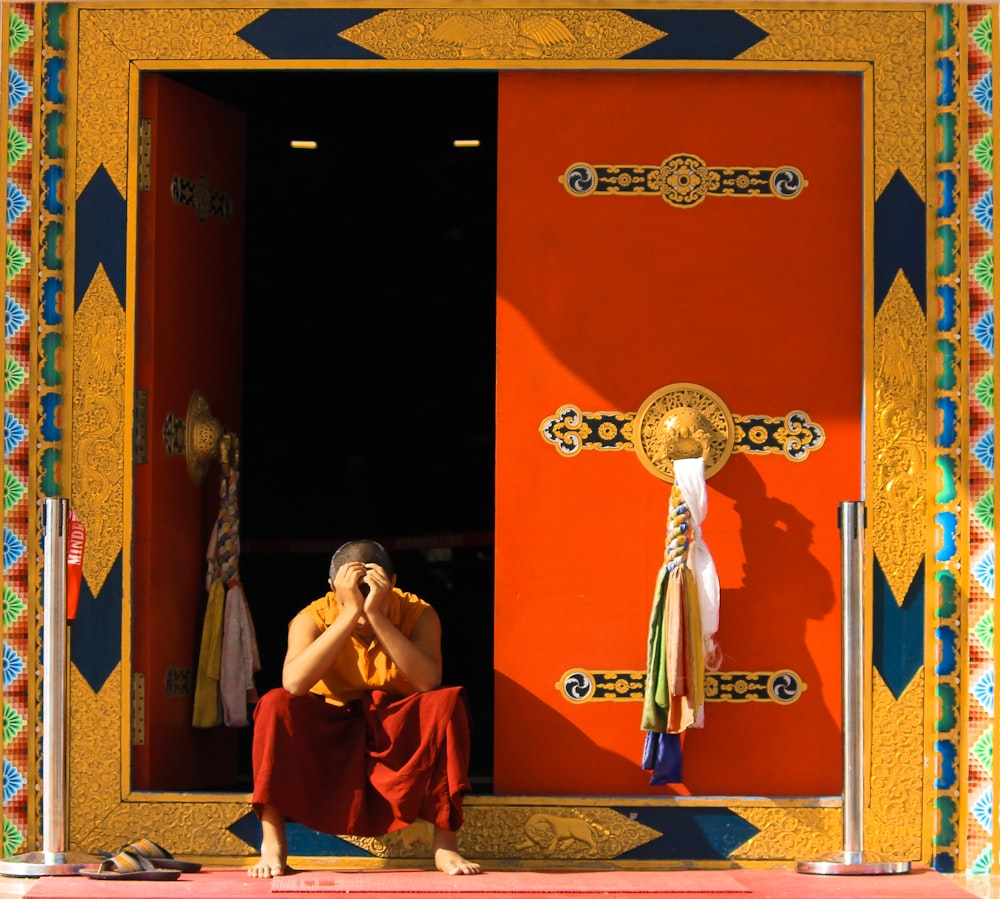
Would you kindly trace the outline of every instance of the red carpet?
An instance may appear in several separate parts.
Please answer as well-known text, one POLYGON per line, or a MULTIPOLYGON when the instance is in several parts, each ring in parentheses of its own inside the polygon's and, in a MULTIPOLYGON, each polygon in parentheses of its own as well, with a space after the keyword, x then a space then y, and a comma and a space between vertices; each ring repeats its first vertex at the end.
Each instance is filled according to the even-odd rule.
POLYGON ((541 893, 668 894, 749 893, 749 889, 721 871, 582 871, 554 870, 545 872, 510 871, 485 873, 474 877, 452 876, 436 871, 407 872, 375 871, 348 873, 333 871, 310 872, 276 878, 272 887, 274 893, 375 893, 380 895, 397 893, 461 893, 488 894, 541 893))
POLYGON ((365 896, 419 894, 420 899, 446 899, 464 891, 479 899, 509 899, 514 891, 538 895, 543 880, 548 899, 581 899, 582 894, 610 896, 626 895, 631 899, 729 899, 936 899, 973 899, 974 895, 945 876, 924 868, 914 868, 909 874, 861 876, 799 874, 790 869, 665 870, 581 871, 552 870, 544 872, 490 871, 479 877, 449 877, 429 871, 366 870, 358 873, 331 869, 305 871, 279 879, 278 890, 288 881, 297 881, 305 887, 279 893, 270 880, 250 879, 243 868, 223 868, 182 875, 180 880, 161 882, 95 880, 80 876, 39 878, 25 894, 30 899, 238 899, 296 899, 296 892, 333 896, 361 893, 365 896), (307 885, 324 883, 337 878, 337 886, 319 888, 307 885), (440 890, 426 891, 432 880, 442 884, 440 890))

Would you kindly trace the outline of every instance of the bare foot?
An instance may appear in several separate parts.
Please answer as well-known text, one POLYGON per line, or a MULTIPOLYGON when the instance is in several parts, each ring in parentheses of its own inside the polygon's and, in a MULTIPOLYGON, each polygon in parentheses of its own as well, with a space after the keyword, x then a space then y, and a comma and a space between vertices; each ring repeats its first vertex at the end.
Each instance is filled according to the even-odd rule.
POLYGON ((457 833, 435 826, 434 830, 433 847, 435 863, 438 870, 450 875, 467 875, 482 874, 482 869, 478 863, 468 861, 457 851, 457 833))
POLYGON ((262 836, 260 860, 248 869, 248 876, 255 878, 272 878, 286 873, 290 870, 287 865, 288 850, 285 834, 285 818, 274 806, 265 805, 261 814, 262 836))
POLYGON ((267 847, 262 846, 260 860, 248 869, 248 876, 254 878, 273 878, 284 874, 289 871, 286 854, 280 850, 270 851, 267 847))
POLYGON ((482 874, 480 864, 469 861, 454 850, 438 849, 435 853, 435 862, 437 869, 451 875, 482 874))

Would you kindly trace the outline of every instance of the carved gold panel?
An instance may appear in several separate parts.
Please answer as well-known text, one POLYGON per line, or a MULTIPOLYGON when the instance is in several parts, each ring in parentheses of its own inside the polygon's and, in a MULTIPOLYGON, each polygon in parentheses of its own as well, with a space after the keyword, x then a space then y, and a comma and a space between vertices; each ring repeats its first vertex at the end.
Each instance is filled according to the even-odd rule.
POLYGON ((875 373, 875 413, 872 424, 875 451, 872 461, 875 488, 870 498, 869 520, 873 546, 897 602, 902 604, 911 581, 925 555, 924 530, 926 521, 927 435, 928 425, 924 389, 927 380, 926 337, 925 317, 908 282, 900 272, 878 314, 874 341, 875 373))
POLYGON ((491 9, 482 3, 479 7, 395 10, 384 12, 341 33, 343 37, 386 59, 397 60, 503 61, 508 60, 614 60, 633 52, 664 36, 663 32, 614 9, 573 9, 533 8, 491 9))
POLYGON ((122 462, 125 456, 125 435, 131 431, 125 423, 126 355, 125 314, 103 269, 100 265, 74 317, 74 341, 73 370, 75 389, 73 399, 73 423, 75 438, 72 444, 74 483, 74 510, 88 533, 83 563, 84 573, 93 593, 98 593, 122 548, 124 528, 125 490, 122 462))
POLYGON ((108 140, 106 135, 120 133, 129 119, 129 86, 131 66, 135 60, 259 60, 264 56, 237 36, 237 32, 266 10, 259 8, 244 9, 235 4, 230 8, 185 8, 178 5, 151 7, 82 7, 79 12, 79 83, 86 86, 88 102, 79 105, 76 124, 77 185, 82 188, 102 165, 121 193, 126 194, 128 143, 122 139, 108 140))
POLYGON ((768 32, 770 37, 741 54, 741 60, 771 61, 850 62, 863 60, 873 71, 877 152, 875 160, 875 195, 879 195, 898 168, 911 184, 923 186, 926 171, 925 152, 927 127, 926 80, 927 9, 895 9, 887 8, 821 8, 806 16, 794 9, 780 8, 764 9, 740 8, 740 13, 768 32))
MULTIPOLYGON (((460 832, 460 849, 471 857, 484 858, 611 859, 618 857, 660 836, 659 832, 639 823, 612 809, 596 806, 563 807, 470 805, 466 810, 466 821, 460 832)), ((430 857, 434 829, 427 822, 420 821, 401 831, 382 838, 343 838, 379 857, 406 858, 430 857)))
POLYGON ((836 852, 843 847, 841 810, 830 808, 795 808, 781 806, 772 808, 757 808, 741 809, 741 815, 760 830, 758 834, 729 856, 735 861, 778 860, 797 861, 820 857, 836 852))
POLYGON ((914 831, 912 822, 920 818, 922 811, 921 787, 922 767, 919 763, 924 743, 923 709, 925 680, 922 672, 915 677, 897 700, 876 671, 873 675, 871 723, 871 733, 880 735, 879 740, 872 739, 870 793, 866 816, 864 840, 865 848, 883 856, 910 859, 920 859, 920 834, 914 831))

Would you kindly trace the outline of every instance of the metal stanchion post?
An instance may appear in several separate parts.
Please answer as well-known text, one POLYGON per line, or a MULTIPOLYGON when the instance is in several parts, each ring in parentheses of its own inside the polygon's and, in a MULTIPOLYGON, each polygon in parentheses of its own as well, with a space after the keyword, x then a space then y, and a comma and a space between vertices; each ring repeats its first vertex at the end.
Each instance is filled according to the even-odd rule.
POLYGON ((44 566, 43 580, 44 628, 43 663, 43 706, 42 776, 43 780, 42 822, 43 851, 27 853, 0 861, 0 874, 29 877, 77 874, 83 866, 101 862, 98 857, 65 851, 66 829, 67 755, 66 690, 68 670, 66 649, 67 631, 66 563, 67 557, 68 499, 45 498, 42 511, 44 566))
POLYGON ((863 590, 865 511, 863 502, 842 502, 839 508, 839 521, 842 545, 843 661, 843 851, 824 858, 798 862, 798 873, 848 875, 907 873, 910 868, 910 861, 894 861, 864 850, 865 731, 864 720, 865 696, 865 623, 863 590))

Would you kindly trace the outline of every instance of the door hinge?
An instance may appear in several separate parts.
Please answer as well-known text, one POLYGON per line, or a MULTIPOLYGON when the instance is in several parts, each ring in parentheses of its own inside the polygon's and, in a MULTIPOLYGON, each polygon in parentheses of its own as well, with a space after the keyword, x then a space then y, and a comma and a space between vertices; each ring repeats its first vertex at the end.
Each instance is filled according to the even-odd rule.
POLYGON ((146 731, 145 722, 145 677, 143 673, 133 672, 132 704, 132 746, 141 746, 145 745, 145 735, 146 731))
POLYGON ((138 150, 138 191, 147 191, 151 189, 151 119, 144 118, 139 121, 138 150))
POLYGON ((134 399, 133 438, 133 464, 146 464, 148 460, 148 391, 144 389, 136 389, 134 399))

